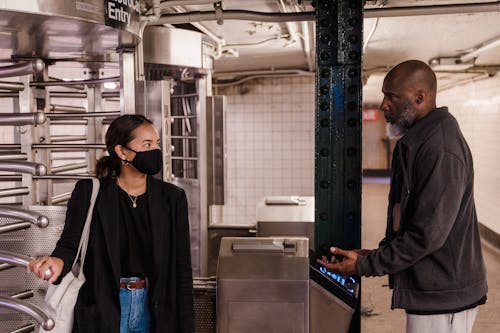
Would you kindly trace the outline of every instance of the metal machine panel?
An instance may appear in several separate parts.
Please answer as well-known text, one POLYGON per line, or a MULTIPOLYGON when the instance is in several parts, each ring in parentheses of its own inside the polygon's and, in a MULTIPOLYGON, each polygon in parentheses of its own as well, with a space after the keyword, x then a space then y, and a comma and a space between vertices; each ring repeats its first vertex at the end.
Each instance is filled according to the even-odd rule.
POLYGON ((305 333, 309 332, 309 305, 308 242, 307 238, 223 238, 221 242, 217 279, 218 292, 217 297, 217 325, 219 333, 236 332, 240 333, 261 332, 288 332, 305 333))
POLYGON ((162 26, 148 26, 144 31, 143 43, 144 53, 144 63, 160 64, 178 66, 184 66, 198 68, 202 68, 202 45, 201 34, 193 31, 178 29, 172 29, 162 26))
POLYGON ((310 280, 310 333, 322 333, 326 332, 333 333, 347 333, 358 301, 359 285, 359 278, 343 276, 329 271, 315 262, 316 256, 311 251, 310 280), (336 323, 333 326, 332 322, 336 323))
POLYGON ((280 236, 291 236, 308 237, 310 247, 314 248, 314 197, 306 196, 270 196, 260 201, 257 206, 257 237, 280 236))

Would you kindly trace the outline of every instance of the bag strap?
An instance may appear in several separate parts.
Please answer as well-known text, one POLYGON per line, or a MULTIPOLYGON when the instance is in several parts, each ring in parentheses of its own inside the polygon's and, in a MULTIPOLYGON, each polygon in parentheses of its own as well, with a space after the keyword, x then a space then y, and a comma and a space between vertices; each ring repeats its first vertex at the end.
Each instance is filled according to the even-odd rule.
POLYGON ((77 277, 82 270, 83 272, 83 267, 85 259, 89 237, 90 231, 90 227, 94 208, 100 185, 98 178, 92 178, 92 192, 90 200, 90 203, 85 223, 80 240, 77 253, 72 266, 72 270, 77 277), (79 268, 77 274, 74 270, 77 262, 80 256, 81 258, 79 268))

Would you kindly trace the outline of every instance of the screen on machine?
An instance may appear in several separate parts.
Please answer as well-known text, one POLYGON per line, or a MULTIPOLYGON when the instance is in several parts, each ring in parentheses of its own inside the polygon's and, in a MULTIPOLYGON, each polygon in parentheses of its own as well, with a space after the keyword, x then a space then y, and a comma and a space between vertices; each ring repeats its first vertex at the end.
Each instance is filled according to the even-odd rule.
POLYGON ((346 277, 329 271, 327 268, 317 264, 317 269, 324 275, 328 277, 332 280, 343 286, 345 290, 349 292, 354 295, 355 291, 355 284, 357 283, 354 277, 350 276, 351 277, 346 277))

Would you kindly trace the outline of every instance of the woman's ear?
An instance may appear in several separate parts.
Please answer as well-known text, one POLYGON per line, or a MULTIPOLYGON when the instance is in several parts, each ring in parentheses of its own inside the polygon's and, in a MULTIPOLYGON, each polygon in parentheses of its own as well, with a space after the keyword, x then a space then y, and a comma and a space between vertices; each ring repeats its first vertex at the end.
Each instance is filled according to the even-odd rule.
POLYGON ((128 159, 125 153, 124 152, 124 147, 120 145, 116 145, 114 148, 114 150, 118 157, 122 160, 127 160, 128 162, 128 159))

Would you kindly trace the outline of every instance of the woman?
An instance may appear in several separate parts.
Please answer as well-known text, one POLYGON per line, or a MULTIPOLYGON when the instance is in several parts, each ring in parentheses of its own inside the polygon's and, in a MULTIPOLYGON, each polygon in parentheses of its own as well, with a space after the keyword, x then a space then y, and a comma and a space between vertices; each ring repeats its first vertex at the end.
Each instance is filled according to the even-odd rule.
MULTIPOLYGON (((109 155, 100 159, 96 167, 96 173, 101 183, 93 215, 84 272, 86 281, 80 290, 76 306, 73 332, 84 333, 142 333, 153 332, 170 333, 193 332, 193 317, 192 278, 187 201, 183 190, 171 184, 160 181, 150 176, 160 172, 162 165, 162 156, 159 147, 159 134, 150 121, 141 115, 123 115, 112 122, 106 134, 106 145, 109 155)), ((69 270, 75 257, 90 201, 92 186, 90 179, 77 182, 68 204, 64 230, 51 256, 38 258, 30 262, 28 269, 41 279, 48 268, 54 273, 48 283, 58 283, 69 270)))

